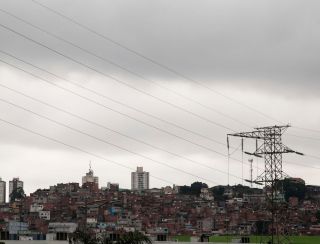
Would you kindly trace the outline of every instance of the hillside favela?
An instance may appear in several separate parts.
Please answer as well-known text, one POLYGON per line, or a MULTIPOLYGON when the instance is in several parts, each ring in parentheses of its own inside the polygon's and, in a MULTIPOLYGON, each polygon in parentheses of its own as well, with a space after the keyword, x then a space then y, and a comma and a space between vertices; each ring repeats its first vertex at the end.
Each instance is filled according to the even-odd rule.
MULTIPOLYGON (((0 227, 2 240, 69 240, 73 238, 77 230, 84 230, 98 236, 107 235, 109 239, 114 241, 125 233, 138 231, 144 233, 153 241, 173 241, 192 242, 222 241, 225 236, 250 237, 257 239, 258 235, 265 234, 269 232, 266 224, 270 218, 270 212, 266 211, 266 205, 265 188, 253 188, 239 184, 231 186, 221 185, 210 187, 204 182, 195 182, 188 186, 171 185, 158 188, 150 188, 149 172, 145 172, 142 167, 137 167, 136 171, 131 174, 131 189, 123 189, 116 183, 109 182, 104 186, 100 186, 99 179, 91 168, 82 178, 82 182, 58 183, 45 189, 39 189, 29 195, 24 194, 23 186, 24 182, 17 178, 13 178, 9 183, 10 200, 6 204, 6 182, 1 180, 0 197, 1 201, 0 218, 1 222, 0 227)), ((282 198, 288 205, 286 221, 292 234, 299 236, 303 235, 315 236, 320 234, 320 186, 306 185, 302 178, 287 178, 283 180, 284 186, 284 194, 282 198)))

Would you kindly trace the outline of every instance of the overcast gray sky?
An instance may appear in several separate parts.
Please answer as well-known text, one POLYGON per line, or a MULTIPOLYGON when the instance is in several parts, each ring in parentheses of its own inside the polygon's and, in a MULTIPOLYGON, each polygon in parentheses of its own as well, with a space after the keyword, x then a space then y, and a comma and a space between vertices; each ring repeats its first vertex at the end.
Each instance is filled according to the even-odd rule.
MULTIPOLYGON (((0 60, 10 63, 87 98, 84 99, 0 62, 0 118, 20 126, 91 153, 87 154, 22 130, 0 121, 0 177, 6 180, 19 176, 24 182, 27 193, 61 182, 80 182, 82 175, 87 171, 90 159, 96 175, 100 177, 100 185, 105 186, 108 181, 120 183, 120 187, 130 187, 130 170, 102 159, 109 159, 131 168, 142 165, 152 176, 163 178, 167 183, 152 177, 150 186, 158 187, 170 184, 188 184, 197 180, 206 182, 211 186, 218 184, 227 184, 227 159, 226 139, 226 133, 249 131, 255 126, 273 125, 280 123, 240 104, 246 105, 284 123, 289 123, 293 126, 283 138, 289 147, 317 157, 290 155, 285 155, 284 170, 291 176, 304 178, 308 184, 319 184, 320 154, 320 132, 299 129, 295 127, 319 130, 320 110, 319 56, 320 30, 319 1, 213 1, 168 1, 87 1, 37 0, 47 6, 73 19, 103 35, 202 84, 201 86, 142 58, 66 20, 31 1, 1 0, 1 9, 101 57, 124 67, 140 76, 136 76, 34 28, 0 10, 0 60), (75 86, 8 56, 4 52, 117 101, 112 101, 75 86), (3 85, 54 106, 96 123, 95 125, 42 104, 7 89, 3 85), (16 34, 13 30, 92 68, 87 68, 16 34), (79 131, 71 130, 12 105, 17 105, 64 124, 79 131), (137 110, 159 118, 148 116, 137 110), (130 106, 126 107, 117 102, 130 106)), ((230 184, 241 183, 242 172, 241 153, 237 150, 232 156, 240 161, 230 160, 230 184)), ((253 150, 254 141, 245 140, 246 150, 253 150)), ((241 142, 237 139, 231 139, 231 145, 237 148, 241 142)), ((243 176, 249 178, 249 166, 245 164, 243 176)), ((260 170, 255 175, 264 167, 260 159, 257 163, 260 170)), ((245 155, 244 162, 250 159, 245 155)))

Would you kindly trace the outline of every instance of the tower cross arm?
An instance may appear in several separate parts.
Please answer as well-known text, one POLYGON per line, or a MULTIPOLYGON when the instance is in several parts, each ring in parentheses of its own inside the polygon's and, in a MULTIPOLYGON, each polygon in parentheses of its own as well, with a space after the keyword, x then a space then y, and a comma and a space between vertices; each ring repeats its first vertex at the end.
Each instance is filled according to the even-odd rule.
POLYGON ((276 146, 275 150, 271 151, 266 151, 263 144, 258 148, 256 150, 252 155, 256 156, 256 155, 273 154, 278 154, 291 153, 295 153, 302 156, 305 154, 296 151, 292 149, 281 143, 280 144, 276 146))
POLYGON ((303 156, 304 154, 300 152, 294 150, 290 148, 283 144, 282 143, 278 149, 279 153, 293 153, 303 156))
POLYGON ((257 130, 255 131, 249 132, 245 132, 230 134, 227 135, 229 136, 245 138, 263 139, 265 139, 264 132, 262 131, 257 130))

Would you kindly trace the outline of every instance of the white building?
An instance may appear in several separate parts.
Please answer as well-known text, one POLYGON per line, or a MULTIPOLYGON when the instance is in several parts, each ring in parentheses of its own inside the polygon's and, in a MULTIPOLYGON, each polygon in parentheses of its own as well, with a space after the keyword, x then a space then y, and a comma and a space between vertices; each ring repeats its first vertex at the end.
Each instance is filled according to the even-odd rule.
POLYGON ((98 186, 99 182, 99 178, 95 176, 94 177, 94 173, 91 167, 91 163, 89 169, 88 173, 86 173, 86 175, 82 177, 82 184, 89 183, 96 183, 98 186))
POLYGON ((49 221, 50 219, 50 211, 39 211, 39 218, 49 221))
POLYGON ((95 227, 96 226, 98 222, 96 218, 87 218, 86 222, 87 224, 87 226, 91 226, 95 227))
POLYGON ((30 205, 30 212, 39 212, 43 210, 44 206, 42 204, 36 203, 34 203, 30 205))
POLYGON ((79 226, 75 223, 67 223, 55 222, 51 222, 50 224, 49 222, 48 231, 50 233, 59 233, 57 232, 66 233, 74 233, 78 227, 79 226))
POLYGON ((163 188, 163 193, 167 195, 169 195, 173 194, 173 190, 171 186, 167 186, 163 188))
POLYGON ((6 202, 6 182, 1 180, 3 179, 1 177, 0 179, 0 204, 2 204, 6 202))
POLYGON ((9 181, 9 197, 13 191, 19 189, 17 188, 22 188, 23 190, 23 181, 19 181, 21 180, 18 178, 13 178, 13 180, 11 181, 9 181))
POLYGON ((200 197, 205 200, 212 201, 214 200, 214 197, 211 191, 207 188, 202 188, 200 193, 200 197))
POLYGON ((149 172, 147 172, 143 171, 143 167, 137 167, 137 171, 131 173, 131 188, 132 190, 136 190, 140 191, 149 189, 149 172))

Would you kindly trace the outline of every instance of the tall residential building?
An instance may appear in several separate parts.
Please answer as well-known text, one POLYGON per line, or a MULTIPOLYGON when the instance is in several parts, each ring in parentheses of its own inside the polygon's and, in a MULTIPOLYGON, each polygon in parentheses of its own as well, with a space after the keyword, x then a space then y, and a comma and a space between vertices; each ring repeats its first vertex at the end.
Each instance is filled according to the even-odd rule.
POLYGON ((18 178, 13 178, 13 180, 11 181, 9 181, 9 197, 13 191, 19 189, 17 188, 22 188, 23 190, 23 181, 19 181, 21 180, 18 178))
POLYGON ((82 177, 82 185, 84 185, 86 183, 96 183, 98 186, 99 182, 99 178, 95 176, 94 177, 94 173, 91 167, 91 163, 89 169, 88 173, 86 173, 86 175, 82 177))
POLYGON ((147 172, 143 171, 143 167, 137 167, 137 168, 136 172, 132 172, 131 175, 131 188, 132 190, 136 190, 140 191, 149 189, 149 172, 147 172))
POLYGON ((1 180, 3 179, 1 177, 0 179, 0 204, 2 204, 6 202, 6 182, 1 180))

